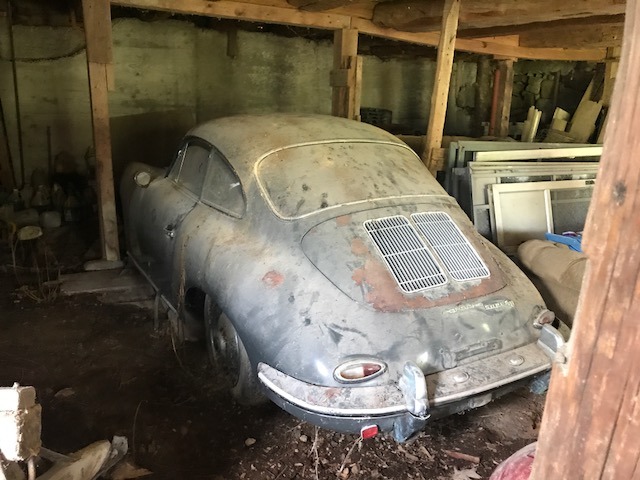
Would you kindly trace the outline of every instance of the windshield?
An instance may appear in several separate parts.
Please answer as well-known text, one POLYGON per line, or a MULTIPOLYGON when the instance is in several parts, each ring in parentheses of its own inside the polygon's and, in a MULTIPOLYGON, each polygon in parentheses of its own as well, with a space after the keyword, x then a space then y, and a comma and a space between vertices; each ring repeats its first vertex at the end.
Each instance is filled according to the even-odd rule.
POLYGON ((445 193, 416 155, 406 147, 400 145, 351 141, 340 143, 328 143, 297 146, 272 153, 263 159, 258 168, 258 179, 276 213, 285 218, 302 217, 320 210, 348 203, 402 196, 429 195, 441 195, 445 193))

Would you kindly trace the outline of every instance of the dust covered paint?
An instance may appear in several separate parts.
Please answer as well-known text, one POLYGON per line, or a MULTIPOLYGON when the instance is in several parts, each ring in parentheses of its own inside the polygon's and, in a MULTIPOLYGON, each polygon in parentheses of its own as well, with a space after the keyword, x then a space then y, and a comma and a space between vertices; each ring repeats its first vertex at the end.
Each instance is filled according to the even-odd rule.
POLYGON ((537 291, 509 259, 483 242, 455 201, 447 195, 414 152, 392 135, 367 124, 325 115, 248 115, 218 119, 196 127, 187 134, 171 167, 164 171, 137 162, 125 169, 121 190, 128 249, 134 264, 147 276, 168 306, 191 320, 202 321, 214 367, 237 380, 231 392, 241 403, 264 401, 264 394, 284 409, 311 423, 343 432, 358 433, 373 420, 382 432, 390 432, 402 442, 423 428, 427 418, 422 407, 428 382, 429 402, 434 417, 481 405, 514 383, 524 381, 550 367, 551 361, 536 347, 540 332, 534 328, 532 314, 545 308, 537 291), (491 277, 456 281, 446 268, 447 283, 403 294, 378 244, 373 241, 365 227, 367 221, 430 212, 446 212, 485 262, 491 277), (364 356, 386 366, 382 374, 346 384, 333 376, 337 368, 364 356), (151 176, 147 186, 136 185, 133 177, 142 170, 151 176), (511 353, 522 350, 523 364, 504 363, 511 353))

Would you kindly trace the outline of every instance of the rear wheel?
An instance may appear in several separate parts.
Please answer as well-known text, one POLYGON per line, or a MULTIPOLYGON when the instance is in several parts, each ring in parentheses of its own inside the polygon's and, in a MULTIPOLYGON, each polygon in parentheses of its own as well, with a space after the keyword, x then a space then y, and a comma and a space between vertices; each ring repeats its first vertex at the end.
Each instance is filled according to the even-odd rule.
POLYGON ((261 391, 258 378, 255 371, 252 367, 246 350, 233 324, 224 312, 207 296, 205 302, 204 314, 207 348, 211 362, 217 373, 219 380, 225 387, 230 389, 233 396, 237 402, 243 405, 256 405, 266 400, 261 391))

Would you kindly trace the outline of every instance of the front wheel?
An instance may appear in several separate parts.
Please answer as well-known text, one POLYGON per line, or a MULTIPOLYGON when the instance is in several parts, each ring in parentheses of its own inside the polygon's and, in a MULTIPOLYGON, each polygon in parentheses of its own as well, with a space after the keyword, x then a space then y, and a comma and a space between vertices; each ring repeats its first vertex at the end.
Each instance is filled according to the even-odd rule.
POLYGON ((242 405, 256 405, 262 403, 267 399, 262 394, 256 372, 252 367, 246 350, 233 324, 224 312, 207 296, 205 300, 205 327, 207 348, 210 360, 225 387, 229 388, 235 400, 242 405))

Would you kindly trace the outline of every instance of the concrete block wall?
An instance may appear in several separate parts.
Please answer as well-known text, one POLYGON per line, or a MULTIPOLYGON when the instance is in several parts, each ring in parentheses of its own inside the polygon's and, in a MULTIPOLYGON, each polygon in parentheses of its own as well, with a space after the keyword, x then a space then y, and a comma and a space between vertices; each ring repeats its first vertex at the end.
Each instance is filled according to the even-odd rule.
MULTIPOLYGON (((184 131, 194 122, 237 113, 259 113, 277 111, 330 113, 331 101, 329 74, 332 64, 332 43, 328 41, 312 41, 297 37, 288 38, 260 32, 237 31, 237 51, 233 57, 227 53, 228 32, 199 28, 186 21, 169 20, 149 22, 133 19, 115 19, 113 25, 114 67, 116 90, 110 93, 110 108, 112 120, 146 114, 145 120, 155 115, 171 119, 170 111, 191 112, 180 116, 178 131, 184 131)), ((47 166, 47 127, 51 127, 53 155, 62 150, 72 152, 82 170, 86 150, 92 144, 90 111, 83 32, 80 28, 62 27, 28 27, 14 26, 23 135, 26 179, 34 168, 47 166)), ((388 109, 393 112, 393 122, 405 126, 411 133, 423 133, 426 129, 436 61, 424 59, 382 60, 373 56, 365 56, 363 70, 362 106, 388 109)), ((445 134, 471 135, 477 68, 475 62, 455 62, 445 134)), ((18 156, 13 88, 6 19, 0 19, 0 90, 15 164, 18 156)), ((123 151, 136 140, 114 128, 114 155, 123 151)), ((144 154, 144 145, 139 145, 135 154, 137 158, 144 154)))

